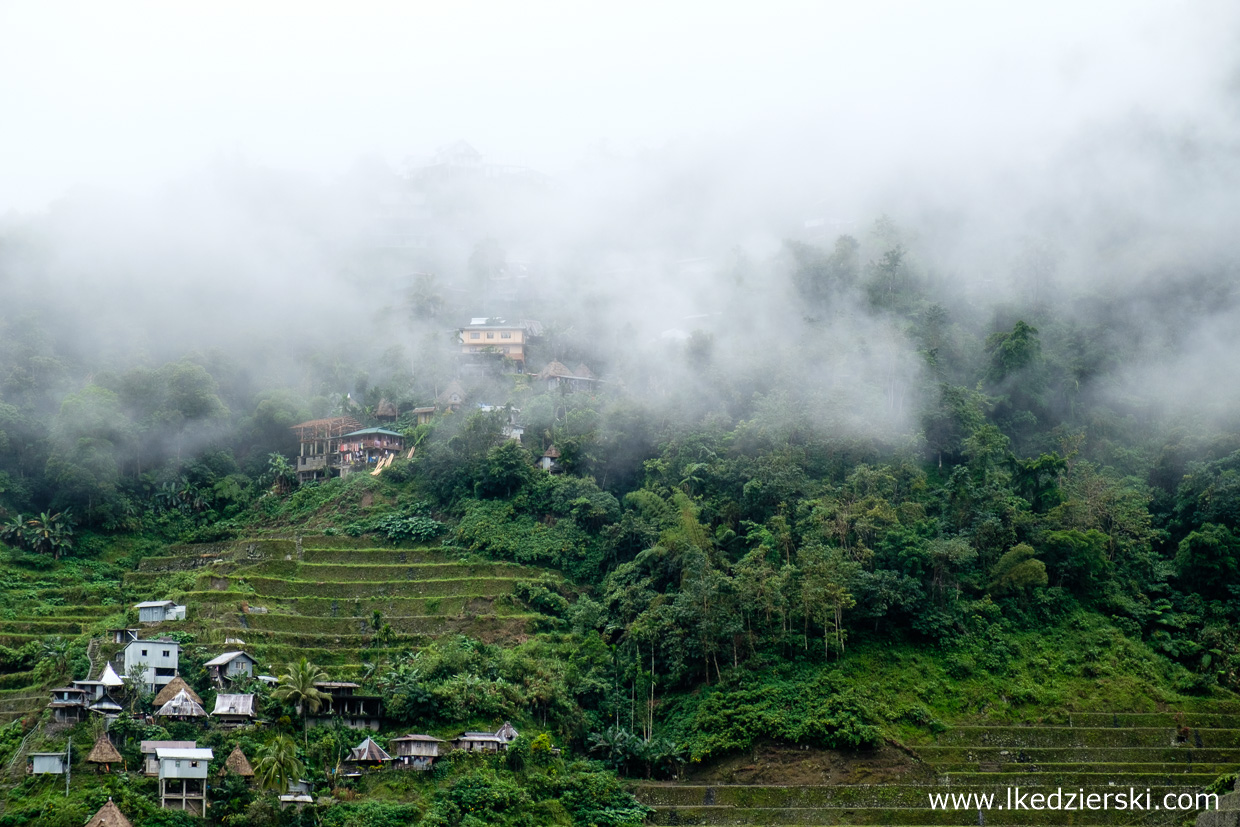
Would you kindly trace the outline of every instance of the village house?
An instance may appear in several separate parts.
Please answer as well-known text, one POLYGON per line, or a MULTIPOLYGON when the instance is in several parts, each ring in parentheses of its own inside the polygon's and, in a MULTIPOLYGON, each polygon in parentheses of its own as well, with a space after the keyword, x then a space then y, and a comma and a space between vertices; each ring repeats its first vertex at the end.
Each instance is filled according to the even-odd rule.
POLYGON ((389 743, 393 751, 397 767, 415 770, 426 770, 431 768, 435 759, 439 757, 439 746, 443 741, 428 735, 420 734, 407 734, 400 737, 391 739, 389 743))
POLYGON ((516 366, 519 373, 524 371, 527 324, 510 325, 501 319, 482 317, 471 318, 470 323, 458 331, 462 355, 477 359, 492 355, 511 360, 516 366))
POLYGON ((452 741, 453 749, 469 752, 497 752, 500 748, 505 749, 518 736, 518 732, 507 720, 495 733, 481 732, 467 732, 452 741))
POLYGON ((169 599, 162 601, 150 601, 138 603, 134 607, 138 612, 140 622, 146 624, 161 623, 167 621, 184 620, 186 616, 186 606, 177 604, 169 599))
POLYGON ((381 696, 369 696, 356 694, 359 684, 346 681, 315 682, 314 686, 327 694, 329 698, 309 720, 311 726, 329 725, 334 718, 339 718, 346 727, 379 731, 383 718, 383 702, 381 696))
POLYGON ((207 713, 201 703, 194 700, 187 691, 182 690, 171 699, 161 706, 154 713, 154 717, 182 721, 187 721, 207 717, 207 713))
POLYGON ((277 797, 283 810, 291 804, 299 812, 305 805, 313 802, 312 789, 309 781, 301 779, 295 782, 290 780, 288 784, 288 792, 277 797))
POLYGON ((107 719, 110 725, 111 720, 121 714, 124 710, 123 706, 110 695, 105 692, 98 700, 88 706, 88 710, 102 715, 107 719))
POLYGON ((157 640, 147 640, 139 639, 131 642, 121 651, 124 675, 146 687, 148 691, 154 691, 166 685, 177 675, 180 645, 174 640, 165 638, 157 640))
POLYGON ((111 664, 107 663, 101 676, 96 680, 78 680, 72 681, 72 686, 86 692, 88 703, 94 703, 100 701, 111 691, 120 689, 123 685, 123 681, 116 673, 111 664))
POLYGON ((132 822, 123 815, 110 797, 107 802, 93 815, 87 821, 84 827, 133 827, 132 822))
POLYGON ((452 380, 445 389, 436 399, 436 409, 455 411, 459 410, 465 403, 467 399, 466 391, 458 381, 452 380))
POLYGON ((231 727, 244 726, 253 723, 256 716, 254 709, 255 696, 251 694, 217 694, 215 701, 215 708, 211 714, 222 727, 231 727))
POLYGON ((565 392, 571 392, 591 389, 598 383, 593 374, 585 365, 580 365, 575 370, 571 370, 557 360, 552 360, 534 377, 536 382, 544 385, 547 391, 559 390, 565 392))
POLYGON ((123 759, 106 734, 99 736, 85 762, 103 766, 105 772, 110 772, 111 764, 123 765, 123 759))
POLYGON ((434 418, 436 411, 436 406, 429 406, 427 407, 419 407, 412 409, 411 413, 416 417, 416 425, 422 425, 429 424, 434 418))
POLYGON ((200 817, 205 815, 208 766, 214 752, 208 748, 158 748, 156 754, 160 786, 161 806, 165 809, 184 810, 200 817))
POLYGON ((114 643, 119 644, 127 644, 141 638, 142 629, 126 628, 124 629, 116 629, 108 630, 107 635, 112 638, 114 643))
POLYGON ((208 661, 204 665, 219 687, 223 687, 226 681, 231 681, 245 677, 251 677, 255 674, 256 660, 243 651, 230 651, 222 654, 208 661))
POLYGON ((300 447, 296 465, 296 471, 299 483, 327 478, 331 468, 337 468, 339 461, 339 443, 345 435, 361 429, 363 425, 352 416, 342 416, 308 421, 290 427, 298 437, 300 447))
POLYGON ((340 475, 345 476, 352 472, 364 470, 374 470, 377 465, 391 461, 390 458, 404 451, 404 438, 402 434, 380 428, 368 428, 352 432, 342 437, 338 447, 340 475))
POLYGON ((156 752, 160 749, 196 749, 196 741, 173 741, 145 740, 140 742, 140 753, 143 759, 143 770, 145 775, 152 777, 157 776, 159 772, 159 763, 156 752))
POLYGON ((87 694, 85 690, 77 687, 59 687, 51 690, 51 701, 48 706, 52 709, 53 720, 58 723, 76 723, 86 718, 88 709, 87 694))
POLYGON ((67 766, 67 756, 65 752, 42 752, 38 753, 29 753, 30 764, 28 766, 28 772, 32 774, 64 774, 67 766))
POLYGON ((344 763, 345 775, 359 775, 364 772, 382 769, 394 760, 391 755, 384 750, 371 738, 367 737, 358 746, 351 749, 344 763))

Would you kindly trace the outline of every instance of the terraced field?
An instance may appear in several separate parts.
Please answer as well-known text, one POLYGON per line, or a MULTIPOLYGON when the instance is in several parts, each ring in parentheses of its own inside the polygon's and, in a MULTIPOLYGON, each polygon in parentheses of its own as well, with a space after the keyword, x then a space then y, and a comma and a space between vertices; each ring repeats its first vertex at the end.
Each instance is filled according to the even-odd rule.
POLYGON ((166 555, 144 558, 138 570, 125 577, 126 593, 162 600, 170 590, 189 606, 189 621, 162 626, 195 632, 204 643, 223 645, 229 638, 242 640, 264 669, 277 669, 292 658, 306 655, 332 674, 344 674, 386 652, 402 651, 441 635, 460 633, 486 640, 515 639, 527 634, 540 616, 527 611, 509 597, 518 582, 552 574, 528 567, 500 563, 468 561, 444 548, 380 548, 366 541, 343 537, 318 536, 172 547, 166 555))
POLYGON ((1191 701, 1171 711, 1145 713, 1085 712, 1069 714, 1066 725, 989 726, 980 721, 950 728, 909 749, 922 763, 910 766, 906 778, 895 783, 794 786, 766 784, 645 784, 635 789, 640 800, 657 809, 651 821, 661 825, 906 825, 1164 825, 1180 825, 1194 813, 1160 808, 1164 795, 1196 794, 1219 776, 1240 769, 1240 703, 1191 701), (1008 788, 1031 794, 1062 790, 1104 794, 1134 789, 1155 806, 1151 811, 1049 811, 998 809, 1006 800, 1008 788), (930 794, 994 794, 994 808, 931 808, 930 794))

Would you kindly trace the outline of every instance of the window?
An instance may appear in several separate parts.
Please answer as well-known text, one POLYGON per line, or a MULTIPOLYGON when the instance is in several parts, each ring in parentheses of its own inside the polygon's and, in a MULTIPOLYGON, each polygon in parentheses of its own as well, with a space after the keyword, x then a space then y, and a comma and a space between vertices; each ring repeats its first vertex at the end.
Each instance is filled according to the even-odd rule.
POLYGON ((492 332, 488 332, 487 335, 487 339, 494 339, 496 335, 492 332))
POLYGON ((190 762, 191 769, 192 768, 197 768, 199 764, 199 762, 195 760, 190 762))
POLYGON ((163 650, 162 655, 164 658, 170 657, 170 650, 163 650))
POLYGON ((479 339, 480 337, 480 333, 476 332, 471 332, 470 334, 470 338, 473 339, 479 339))
POLYGON ((141 656, 145 657, 148 653, 148 650, 142 648, 141 652, 141 656))
POLYGON ((501 334, 501 338, 508 339, 512 338, 512 334, 509 332, 502 332, 501 334))

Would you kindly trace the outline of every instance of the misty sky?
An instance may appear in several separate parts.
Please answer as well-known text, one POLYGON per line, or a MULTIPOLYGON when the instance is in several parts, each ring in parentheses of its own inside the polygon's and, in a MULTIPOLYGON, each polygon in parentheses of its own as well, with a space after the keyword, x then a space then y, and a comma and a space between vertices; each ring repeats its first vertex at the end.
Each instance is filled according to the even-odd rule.
POLYGON ((1037 164, 1090 127, 1137 115, 1169 129, 1223 130, 1234 118, 1236 5, 1220 1, 1185 3, 1109 0, 1105 2, 769 2, 757 3, 407 2, 340 4, 310 3, 25 2, 0 0, 0 210, 37 210, 78 185, 137 193, 222 157, 330 176, 372 156, 399 168, 458 138, 467 139, 492 162, 532 166, 555 176, 596 155, 673 147, 742 161, 795 176, 797 165, 812 164, 821 178, 853 182, 946 166, 966 182, 1013 166, 1037 164))

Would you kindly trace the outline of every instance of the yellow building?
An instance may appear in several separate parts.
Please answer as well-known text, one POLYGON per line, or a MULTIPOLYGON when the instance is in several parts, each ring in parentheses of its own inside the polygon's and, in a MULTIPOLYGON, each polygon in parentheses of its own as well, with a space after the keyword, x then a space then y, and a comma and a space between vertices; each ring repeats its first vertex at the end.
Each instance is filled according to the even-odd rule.
POLYGON ((519 367, 524 368, 525 358, 526 330, 523 325, 511 325, 500 319, 481 317, 471 319, 470 324, 458 330, 463 354, 501 354, 517 363, 519 367))

